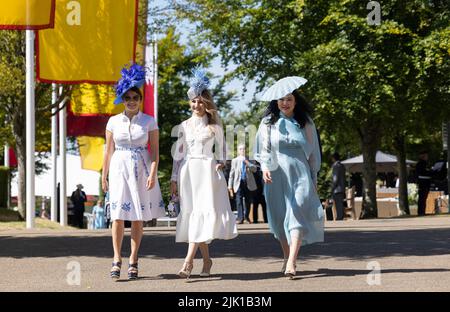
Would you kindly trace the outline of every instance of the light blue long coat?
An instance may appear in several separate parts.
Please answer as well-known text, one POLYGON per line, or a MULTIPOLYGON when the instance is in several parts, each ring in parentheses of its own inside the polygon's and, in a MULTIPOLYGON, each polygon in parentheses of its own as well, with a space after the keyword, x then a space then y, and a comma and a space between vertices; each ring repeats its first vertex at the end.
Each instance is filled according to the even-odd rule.
POLYGON ((255 148, 255 159, 261 163, 261 169, 271 171, 272 183, 264 185, 264 192, 267 204, 267 211, 270 230, 278 240, 286 240, 291 243, 290 231, 295 229, 300 230, 302 237, 302 245, 324 241, 324 212, 316 189, 317 177, 321 162, 320 149, 315 126, 311 118, 303 129, 295 119, 286 117, 282 112, 276 124, 270 126, 268 122, 269 117, 265 117, 262 121, 257 132, 255 148))

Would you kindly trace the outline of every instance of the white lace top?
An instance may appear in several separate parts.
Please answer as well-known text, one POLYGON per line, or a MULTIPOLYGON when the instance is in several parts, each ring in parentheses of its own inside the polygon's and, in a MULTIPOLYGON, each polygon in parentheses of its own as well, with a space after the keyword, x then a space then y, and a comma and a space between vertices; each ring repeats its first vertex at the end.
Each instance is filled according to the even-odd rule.
POLYGON ((178 127, 178 139, 172 151, 173 165, 171 180, 173 181, 177 181, 179 171, 183 162, 191 158, 212 159, 219 161, 225 160, 226 154, 226 150, 224 136, 222 128, 218 125, 214 124, 209 125, 206 113, 203 117, 192 116, 192 117, 182 122, 178 127))

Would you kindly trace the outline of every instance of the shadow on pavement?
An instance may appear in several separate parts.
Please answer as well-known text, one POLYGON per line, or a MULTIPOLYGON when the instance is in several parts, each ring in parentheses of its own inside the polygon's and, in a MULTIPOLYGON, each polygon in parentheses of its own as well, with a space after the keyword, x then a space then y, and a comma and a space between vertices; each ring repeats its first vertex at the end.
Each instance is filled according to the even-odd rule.
MULTIPOLYGON (((434 256, 450 254, 450 228, 436 228, 431 229, 363 231, 347 230, 325 232, 325 242, 301 247, 299 261, 320 258, 337 258, 357 260, 363 260, 393 256, 434 256)), ((112 248, 111 237, 107 235, 97 235, 85 236, 81 233, 77 235, 63 236, 36 236, 32 237, 16 236, 0 236, 0 257, 17 258, 42 257, 78 257, 82 256, 111 258, 112 254, 112 248)), ((281 258, 281 250, 278 243, 270 233, 248 233, 242 232, 237 238, 228 241, 218 240, 212 242, 210 251, 212 258, 225 257, 236 257, 251 260, 261 258, 281 258)), ((161 233, 146 231, 140 248, 140 257, 146 257, 160 259, 184 258, 187 250, 187 243, 175 243, 174 233, 161 233)), ((125 237, 123 243, 123 254, 129 253, 130 247, 129 232, 125 237)), ((350 270, 348 274, 359 274, 358 271, 350 270)), ((363 270, 364 274, 368 272, 363 270)))
MULTIPOLYGON (((367 275, 370 270, 352 269, 327 269, 326 268, 313 271, 297 271, 297 275, 292 279, 296 280, 300 280, 314 278, 314 279, 322 277, 351 277, 359 275, 367 276, 367 275)), ((422 273, 445 272, 450 272, 450 269, 446 269, 438 268, 428 269, 418 268, 416 269, 381 269, 381 274, 398 273, 422 273)))

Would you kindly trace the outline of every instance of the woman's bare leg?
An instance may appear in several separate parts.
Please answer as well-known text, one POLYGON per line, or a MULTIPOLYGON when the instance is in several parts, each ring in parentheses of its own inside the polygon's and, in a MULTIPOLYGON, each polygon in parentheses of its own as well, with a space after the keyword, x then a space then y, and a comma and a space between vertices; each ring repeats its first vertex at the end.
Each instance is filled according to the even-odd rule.
POLYGON ((122 260, 121 254, 121 250, 124 233, 124 221, 122 220, 114 220, 112 224, 112 238, 114 254, 114 262, 121 262, 122 260))
POLYGON ((204 243, 199 243, 199 248, 204 262, 209 260, 210 258, 209 252, 209 248, 208 244, 204 243))
POLYGON ((138 262, 138 253, 143 234, 143 222, 141 221, 132 221, 131 232, 131 252, 129 260, 129 263, 132 264, 138 262))
POLYGON ((300 230, 295 229, 291 231, 291 243, 289 247, 289 255, 286 267, 287 272, 288 271, 295 271, 296 267, 296 263, 299 251, 302 243, 301 234, 300 230))

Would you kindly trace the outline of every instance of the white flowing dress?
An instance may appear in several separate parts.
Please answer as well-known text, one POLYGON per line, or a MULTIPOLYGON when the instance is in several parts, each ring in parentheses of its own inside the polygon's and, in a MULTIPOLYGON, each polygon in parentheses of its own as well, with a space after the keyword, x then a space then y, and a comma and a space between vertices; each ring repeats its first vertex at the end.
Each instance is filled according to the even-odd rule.
POLYGON ((198 243, 203 242, 208 244, 214 239, 231 239, 237 237, 236 219, 231 210, 225 178, 222 171, 216 171, 217 159, 224 159, 224 140, 222 127, 215 125, 208 125, 208 120, 206 115, 201 118, 194 116, 180 124, 178 134, 178 139, 174 153, 174 162, 171 179, 178 182, 180 205, 180 213, 177 219, 176 242, 198 243), (213 152, 214 144, 216 148, 216 157, 213 152))
POLYGON ((165 206, 162 197, 159 184, 157 179, 154 187, 150 190, 146 190, 146 182, 150 172, 150 156, 147 149, 148 137, 148 132, 158 129, 157 125, 154 118, 139 111, 131 120, 123 113, 111 117, 107 123, 106 130, 112 132, 115 145, 115 150, 111 158, 109 173, 109 188, 110 210, 111 220, 146 221, 160 217, 165 216, 165 206))

